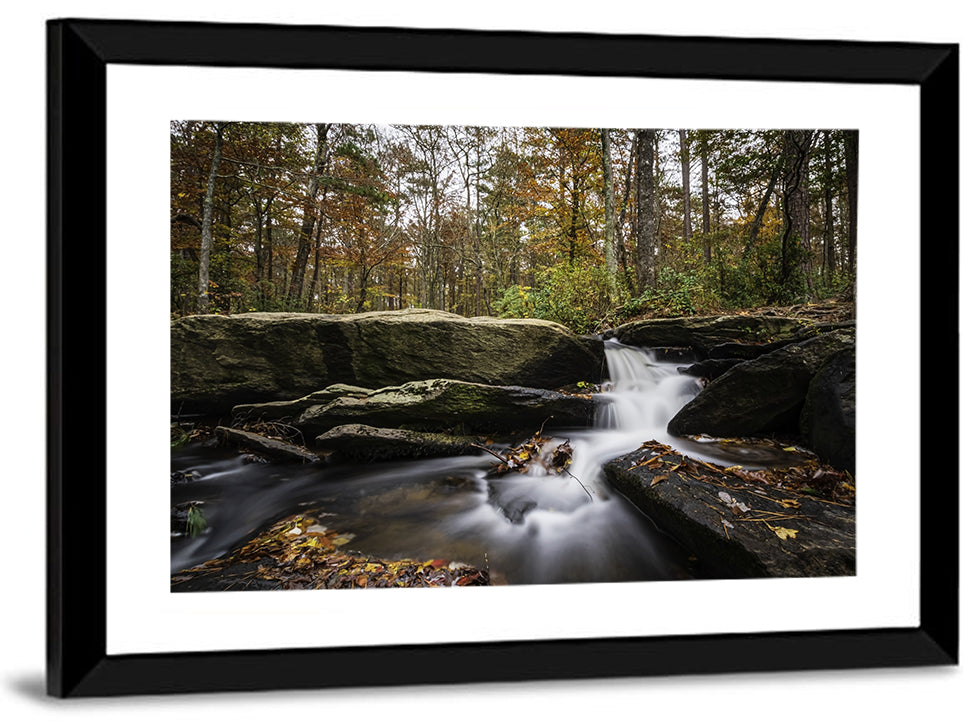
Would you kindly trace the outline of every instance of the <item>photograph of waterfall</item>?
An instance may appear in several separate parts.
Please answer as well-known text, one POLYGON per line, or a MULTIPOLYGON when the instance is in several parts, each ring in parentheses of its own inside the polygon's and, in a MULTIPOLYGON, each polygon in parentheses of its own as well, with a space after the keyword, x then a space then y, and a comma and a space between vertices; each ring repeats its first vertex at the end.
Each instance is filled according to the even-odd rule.
POLYGON ((856 300, 858 131, 845 128, 660 129, 221 121, 201 119, 170 123, 171 592, 496 586, 856 575, 856 300))
POLYGON ((667 677, 821 671, 949 665, 957 661, 957 490, 955 468, 934 473, 924 424, 957 397, 931 387, 946 377, 930 370, 935 350, 957 362, 954 334, 925 332, 957 303, 955 186, 945 180, 956 122, 958 47, 932 44, 229 23, 63 19, 47 21, 47 315, 46 694, 61 697, 332 689, 426 685, 434 709, 439 684, 515 683, 640 679, 651 692, 667 677))

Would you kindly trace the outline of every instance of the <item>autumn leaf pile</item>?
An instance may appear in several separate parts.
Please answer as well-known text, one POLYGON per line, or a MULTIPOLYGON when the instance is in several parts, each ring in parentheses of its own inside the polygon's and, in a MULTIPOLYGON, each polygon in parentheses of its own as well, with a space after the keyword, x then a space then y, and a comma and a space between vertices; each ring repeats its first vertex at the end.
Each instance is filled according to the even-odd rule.
MULTIPOLYGON (((792 464, 754 470, 748 470, 738 465, 726 467, 679 455, 673 447, 651 440, 639 446, 650 451, 650 455, 637 463, 633 468, 646 467, 656 470, 674 472, 685 478, 691 478, 720 486, 727 489, 747 489, 786 507, 797 502, 787 498, 770 498, 782 491, 811 496, 821 500, 848 505, 854 503, 856 491, 854 479, 849 473, 821 463, 814 457, 792 447, 782 448, 786 452, 799 454, 792 464)), ((665 474, 657 472, 651 484, 655 485, 669 477, 665 474)))
POLYGON ((229 569, 249 569, 232 576, 236 579, 233 586, 223 590, 243 590, 257 580, 261 588, 266 581, 281 589, 379 588, 489 585, 488 572, 459 562, 434 559, 426 561, 373 559, 345 553, 340 550, 355 536, 329 529, 312 516, 293 516, 279 522, 228 556, 210 561, 175 575, 172 579, 172 585, 207 576, 219 576, 229 569))
POLYGON ((489 474, 497 476, 512 472, 526 473, 531 466, 538 465, 550 473, 559 474, 566 470, 571 463, 573 450, 568 440, 563 442, 552 448, 550 452, 544 452, 546 444, 554 439, 541 435, 541 430, 519 446, 508 449, 501 453, 497 453, 488 448, 482 448, 500 460, 491 470, 489 474))
POLYGON ((779 524, 801 521, 801 496, 810 496, 823 502, 844 506, 853 506, 856 490, 851 474, 820 463, 815 457, 792 447, 783 447, 783 451, 793 454, 795 459, 792 465, 754 470, 747 470, 739 466, 723 466, 682 456, 670 446, 651 440, 639 447, 648 451, 631 469, 646 467, 654 473, 649 487, 657 486, 674 474, 684 481, 695 480, 721 488, 717 494, 721 522, 726 535, 740 523, 759 523, 764 525, 782 541, 795 538, 800 530, 779 524), (743 501, 730 493, 741 493, 743 501))

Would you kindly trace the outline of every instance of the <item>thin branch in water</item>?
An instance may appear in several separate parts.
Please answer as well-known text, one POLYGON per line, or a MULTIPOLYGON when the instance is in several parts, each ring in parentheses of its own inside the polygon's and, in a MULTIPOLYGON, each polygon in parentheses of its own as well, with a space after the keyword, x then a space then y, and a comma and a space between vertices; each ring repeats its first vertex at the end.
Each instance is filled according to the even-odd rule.
POLYGON ((591 493, 585 485, 574 475, 567 469, 563 469, 571 478, 575 479, 587 494, 589 497, 591 502, 594 502, 594 499, 591 493))
POLYGON ((494 456, 507 465, 510 461, 499 454, 487 447, 482 445, 473 443, 469 446, 477 448, 486 452, 494 456))

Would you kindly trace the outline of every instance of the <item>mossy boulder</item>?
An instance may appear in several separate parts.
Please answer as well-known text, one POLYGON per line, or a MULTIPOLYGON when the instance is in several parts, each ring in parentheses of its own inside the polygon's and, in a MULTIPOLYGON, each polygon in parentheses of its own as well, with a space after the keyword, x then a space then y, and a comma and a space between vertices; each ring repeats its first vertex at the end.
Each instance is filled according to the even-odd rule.
POLYGON ((171 321, 171 396, 173 413, 224 412, 237 404, 295 399, 335 383, 377 388, 442 377, 483 384, 555 388, 580 381, 599 382, 603 367, 603 347, 600 339, 577 336, 560 324, 532 319, 466 318, 443 311, 413 310, 340 315, 296 313, 260 313, 190 316, 171 321))
POLYGON ((315 438, 314 446, 320 450, 332 452, 341 457, 368 462, 408 458, 453 456, 473 452, 472 445, 479 440, 470 436, 455 436, 439 433, 413 431, 393 428, 379 428, 361 424, 348 424, 335 427, 315 438))
POLYGON ((292 420, 310 407, 326 404, 336 399, 344 396, 361 398, 369 395, 374 390, 346 384, 334 384, 323 389, 294 400, 259 403, 240 404, 233 407, 231 416, 239 422, 276 421, 292 420))
POLYGON ((502 435, 518 432, 530 434, 542 427, 588 427, 593 423, 594 405, 590 397, 565 394, 549 390, 514 386, 495 386, 445 379, 432 379, 379 389, 364 397, 343 396, 329 403, 308 408, 292 422, 307 437, 317 435, 341 425, 360 424, 382 428, 399 428, 418 431, 469 433, 496 433, 502 435))

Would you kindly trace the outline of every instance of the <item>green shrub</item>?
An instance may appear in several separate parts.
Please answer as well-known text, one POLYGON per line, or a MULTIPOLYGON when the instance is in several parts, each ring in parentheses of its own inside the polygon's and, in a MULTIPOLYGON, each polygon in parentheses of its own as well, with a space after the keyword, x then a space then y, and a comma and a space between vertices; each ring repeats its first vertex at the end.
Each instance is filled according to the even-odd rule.
POLYGON ((637 314, 646 310, 667 316, 694 315, 703 308, 705 292, 700 276, 694 271, 678 271, 670 267, 660 269, 656 287, 647 288, 627 306, 637 314))
POLYGON ((494 304, 500 317, 517 317, 538 318, 557 322, 580 334, 596 332, 604 325, 605 320, 621 303, 625 294, 601 264, 591 259, 581 259, 573 263, 559 262, 537 275, 537 287, 512 286, 504 291, 502 299, 494 304))

